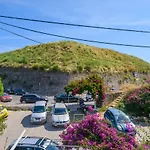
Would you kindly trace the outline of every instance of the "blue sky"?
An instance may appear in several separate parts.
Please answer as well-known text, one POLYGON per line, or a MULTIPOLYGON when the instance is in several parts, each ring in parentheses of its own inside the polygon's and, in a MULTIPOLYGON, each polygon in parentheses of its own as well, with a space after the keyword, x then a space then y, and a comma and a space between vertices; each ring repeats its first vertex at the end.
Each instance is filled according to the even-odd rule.
MULTIPOLYGON (((135 0, 99 0, 48 0, 9 0, 0 0, 0 15, 4 15, 37 19, 47 20, 81 24, 110 27, 121 28, 125 28, 141 30, 150 30, 150 22, 149 11, 150 1, 148 0, 139 1, 135 0)), ((0 18, 0 22, 1 21, 33 29, 56 34, 74 37, 101 41, 110 42, 130 44, 146 45, 150 45, 150 34, 135 33, 127 32, 119 32, 107 30, 100 30, 85 28, 81 28, 49 24, 38 23, 34 22, 30 22, 0 18)), ((36 45, 36 43, 21 38, 1 30, 0 31, 0 53, 13 50, 24 47, 28 45, 36 45)), ((150 63, 150 49, 116 46, 100 44, 88 43, 84 42, 87 44, 103 48, 109 48, 124 53, 136 56, 150 63)), ((0 28, 1 27, 44 43, 65 40, 60 38, 43 35, 17 29, 7 26, 0 24, 0 28)))

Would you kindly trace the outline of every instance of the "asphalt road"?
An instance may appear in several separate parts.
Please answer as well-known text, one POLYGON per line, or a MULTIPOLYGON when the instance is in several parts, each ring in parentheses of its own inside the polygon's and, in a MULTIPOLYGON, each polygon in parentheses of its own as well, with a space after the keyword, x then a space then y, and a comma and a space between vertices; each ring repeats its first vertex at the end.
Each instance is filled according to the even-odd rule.
MULTIPOLYGON (((5 106, 12 108, 13 107, 23 108, 27 108, 32 109, 32 108, 34 105, 34 103, 20 103, 20 96, 14 95, 12 95, 12 101, 10 102, 3 103, 1 102, 2 105, 5 106)), ((50 97, 48 97, 49 102, 48 100, 48 106, 52 106, 54 103, 54 97, 52 96, 50 97)))
POLYGON ((52 126, 51 125, 51 115, 48 115, 48 119, 46 124, 42 125, 32 125, 30 122, 30 118, 31 112, 29 111, 10 111, 9 114, 9 116, 6 122, 7 126, 7 127, 2 136, 0 136, 0 150, 4 150, 5 145, 6 143, 6 148, 8 147, 11 142, 19 137, 25 128, 26 131, 24 135, 33 136, 38 136, 47 137, 51 139, 59 139, 59 134, 65 129, 63 128, 56 128, 52 126))

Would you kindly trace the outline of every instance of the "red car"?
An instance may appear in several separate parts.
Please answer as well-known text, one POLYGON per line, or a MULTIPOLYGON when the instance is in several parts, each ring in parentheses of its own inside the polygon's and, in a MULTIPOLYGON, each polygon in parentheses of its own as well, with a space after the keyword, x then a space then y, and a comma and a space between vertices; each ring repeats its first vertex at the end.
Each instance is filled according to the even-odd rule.
POLYGON ((8 93, 4 93, 1 97, 0 95, 0 101, 3 102, 11 102, 12 100, 12 96, 7 94, 8 93))

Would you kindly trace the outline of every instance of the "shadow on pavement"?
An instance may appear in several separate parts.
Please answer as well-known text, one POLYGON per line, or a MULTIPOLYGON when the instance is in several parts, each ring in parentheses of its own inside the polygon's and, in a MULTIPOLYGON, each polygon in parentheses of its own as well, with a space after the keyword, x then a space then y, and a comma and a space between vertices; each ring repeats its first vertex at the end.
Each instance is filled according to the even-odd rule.
POLYGON ((26 116, 22 119, 21 124, 24 126, 22 127, 29 128, 33 128, 41 126, 42 125, 35 125, 31 124, 30 119, 31 115, 28 115, 26 116))
POLYGON ((51 119, 51 114, 48 114, 47 117, 47 121, 45 125, 44 123, 44 126, 45 130, 50 131, 62 131, 66 128, 62 127, 56 127, 52 126, 51 119))

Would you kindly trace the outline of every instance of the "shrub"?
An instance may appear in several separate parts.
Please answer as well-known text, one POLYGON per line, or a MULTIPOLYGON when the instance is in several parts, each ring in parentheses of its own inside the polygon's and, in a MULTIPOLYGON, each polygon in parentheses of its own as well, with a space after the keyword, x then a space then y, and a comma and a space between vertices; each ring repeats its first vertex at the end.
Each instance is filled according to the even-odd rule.
POLYGON ((4 89, 3 84, 1 80, 1 77, 0 80, 0 96, 3 95, 4 89))
POLYGON ((73 95, 80 94, 81 94, 85 91, 89 91, 91 93, 92 97, 92 98, 96 100, 96 105, 99 107, 101 107, 104 101, 104 100, 106 97, 104 85, 104 83, 103 79, 99 76, 95 74, 91 74, 93 75, 90 75, 84 79, 78 80, 73 81, 68 84, 65 88, 66 93, 72 92, 73 95))
POLYGON ((63 142, 63 144, 68 145, 76 145, 81 146, 87 149, 88 148, 91 150, 101 150, 99 149, 106 150, 110 150, 108 149, 115 150, 117 149, 122 150, 128 149, 133 150, 137 150, 138 146, 134 138, 128 135, 123 133, 119 133, 115 128, 110 127, 110 124, 105 120, 100 118, 102 117, 97 113, 98 114, 91 115, 87 115, 86 118, 81 121, 74 123, 73 123, 69 126, 66 129, 60 136, 62 138, 63 142))
POLYGON ((3 133, 3 132, 7 126, 6 125, 4 121, 5 121, 5 118, 1 117, 0 120, 0 135, 4 134, 3 133))
POLYGON ((128 100, 124 100, 125 105, 125 109, 130 112, 133 112, 133 108, 134 110, 134 115, 139 116, 144 116, 148 117, 150 112, 150 86, 146 86, 148 87, 144 87, 140 89, 138 89, 131 93, 130 94, 127 99, 128 100))

